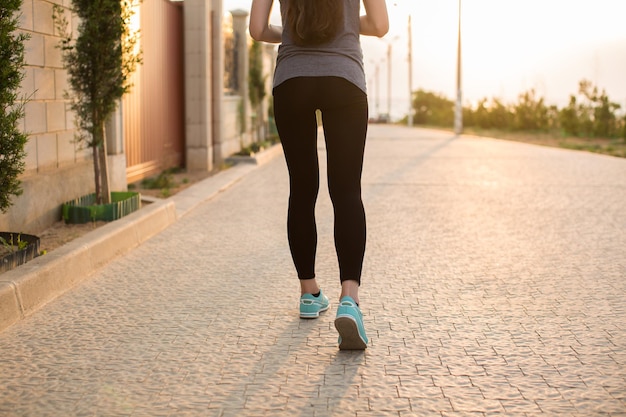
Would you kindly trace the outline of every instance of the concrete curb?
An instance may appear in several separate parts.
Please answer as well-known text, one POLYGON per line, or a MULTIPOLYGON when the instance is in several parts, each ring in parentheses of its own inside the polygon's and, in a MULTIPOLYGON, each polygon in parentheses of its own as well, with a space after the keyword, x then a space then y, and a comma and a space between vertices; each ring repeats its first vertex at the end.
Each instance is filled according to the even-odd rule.
POLYGON ((267 162, 282 151, 281 146, 275 146, 252 158, 252 163, 238 163, 232 167, 188 188, 166 200, 155 199, 152 203, 126 217, 103 226, 43 256, 37 258, 15 269, 0 275, 0 332, 27 317, 70 289, 86 279, 97 270, 119 256, 128 252, 162 231, 190 212, 200 204, 209 200, 234 184, 258 166, 267 162))
POLYGON ((252 156, 242 156, 236 155, 226 158, 225 162, 236 164, 241 163, 245 163, 257 165, 262 165, 272 159, 279 154, 282 153, 282 146, 275 145, 261 152, 257 153, 252 156))
POLYGON ((0 274, 0 331, 26 317, 88 277, 91 273, 116 257, 129 251, 175 222, 176 218, 174 202, 163 200, 149 205, 134 213, 119 220, 103 226, 71 242, 44 256, 39 257, 16 269, 0 274))

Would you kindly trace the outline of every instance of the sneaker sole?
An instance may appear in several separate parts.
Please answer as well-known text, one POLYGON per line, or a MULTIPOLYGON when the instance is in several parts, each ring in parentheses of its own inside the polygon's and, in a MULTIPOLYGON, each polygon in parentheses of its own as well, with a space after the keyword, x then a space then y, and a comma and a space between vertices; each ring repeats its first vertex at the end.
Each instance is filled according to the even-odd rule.
POLYGON ((351 316, 345 315, 347 316, 338 316, 335 321, 335 327, 341 338, 341 342, 339 345, 339 350, 364 350, 367 346, 366 342, 363 340, 359 334, 357 323, 351 316))
POLYGON ((306 313, 300 312, 300 318, 306 319, 310 319, 319 318, 321 313, 328 310, 330 308, 330 304, 324 308, 320 309, 318 312, 314 313, 306 313))

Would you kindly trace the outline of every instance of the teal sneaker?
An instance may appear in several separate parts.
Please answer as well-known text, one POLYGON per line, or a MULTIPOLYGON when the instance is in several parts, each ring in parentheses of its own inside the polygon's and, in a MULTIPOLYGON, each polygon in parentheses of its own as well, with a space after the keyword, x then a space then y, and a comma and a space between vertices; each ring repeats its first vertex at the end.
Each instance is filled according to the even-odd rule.
POLYGON ((320 289, 320 293, 318 297, 312 296, 314 295, 308 293, 301 296, 300 301, 300 318, 318 318, 320 315, 320 313, 329 309, 330 305, 328 298, 327 298, 320 289))
POLYGON ((368 341, 363 324, 363 316, 356 302, 349 296, 342 297, 337 311, 337 315, 335 321, 335 326, 339 334, 338 344, 340 350, 362 350, 366 349, 368 341))

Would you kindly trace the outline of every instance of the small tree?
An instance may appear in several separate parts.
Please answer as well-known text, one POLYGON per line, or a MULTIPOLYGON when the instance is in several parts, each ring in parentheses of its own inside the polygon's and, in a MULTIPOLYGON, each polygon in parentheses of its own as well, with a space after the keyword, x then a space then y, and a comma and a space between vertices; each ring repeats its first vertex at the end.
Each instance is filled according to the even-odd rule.
POLYGON ((582 137, 618 137, 620 133, 617 112, 621 106, 617 103, 611 102, 605 91, 600 92, 598 88, 590 81, 582 79, 579 83, 578 97, 571 94, 568 107, 561 110, 560 115, 561 125, 566 133, 582 137))
POLYGON ((527 131, 547 131, 550 125, 548 117, 549 110, 547 106, 545 105, 543 97, 538 97, 534 89, 531 89, 519 95, 519 98, 513 109, 514 113, 514 128, 518 130, 527 131))
POLYGON ((568 106, 560 110, 559 114, 559 118, 560 124, 564 132, 564 134, 568 134, 578 136, 580 132, 580 121, 578 116, 579 108, 576 96, 570 94, 570 98, 568 106))
POLYGON ((18 26, 18 12, 22 4, 22 0, 3 0, 3 4, 0 8, 0 211, 5 213, 12 204, 11 197, 20 195, 22 191, 19 176, 24 171, 25 145, 29 137, 19 129, 19 122, 24 116, 24 100, 18 97, 18 91, 24 76, 23 68, 25 64, 24 43, 28 36, 22 33, 16 33, 18 26))
POLYGON ((596 96, 594 112, 594 135, 598 137, 603 137, 607 138, 612 137, 616 137, 619 135, 618 128, 618 120, 615 112, 620 109, 621 106, 617 103, 611 102, 605 91, 603 89, 602 93, 596 96))
POLYGON ((55 6, 54 17, 58 29, 62 35, 61 48, 72 91, 71 106, 76 115, 77 130, 76 141, 92 147, 96 196, 98 203, 110 203, 110 193, 108 182, 107 156, 105 134, 105 122, 115 110, 119 100, 130 88, 130 76, 140 62, 141 53, 137 51, 138 33, 131 33, 130 24, 134 8, 141 0, 73 0, 71 12, 79 18, 78 35, 75 41, 68 30, 68 22, 62 6, 55 6))
POLYGON ((426 91, 419 89, 412 94, 412 105, 414 112, 414 119, 416 124, 423 124, 439 126, 452 126, 454 119, 454 103, 444 96, 436 93, 426 91))

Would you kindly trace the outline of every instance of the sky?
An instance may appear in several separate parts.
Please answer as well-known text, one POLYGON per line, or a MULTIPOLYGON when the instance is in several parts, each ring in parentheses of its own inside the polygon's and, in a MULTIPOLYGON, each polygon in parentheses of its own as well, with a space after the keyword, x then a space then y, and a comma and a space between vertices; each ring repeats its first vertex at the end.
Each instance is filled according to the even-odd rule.
MULTIPOLYGON (((520 93, 533 89, 548 103, 562 107, 568 104, 570 94, 577 94, 579 81, 586 78, 601 90, 605 90, 611 101, 619 103, 626 112, 626 0, 461 0, 461 26, 462 52, 461 91, 464 105, 472 104, 483 98, 497 98, 506 103, 516 103, 520 93)), ((409 103, 409 68, 412 67, 412 90, 421 89, 437 93, 452 99, 456 97, 457 47, 458 32, 459 0, 387 0, 391 29, 384 38, 361 37, 371 114, 386 113, 389 106, 394 119, 407 114, 409 103), (412 65, 409 66, 408 20, 411 15, 412 43, 412 65), (387 71, 389 46, 391 45, 391 72, 387 71), (391 102, 388 85, 391 78, 391 102)), ((249 8, 252 0, 224 0, 224 11, 249 8)), ((272 22, 279 23, 278 0, 275 0, 272 22)))

